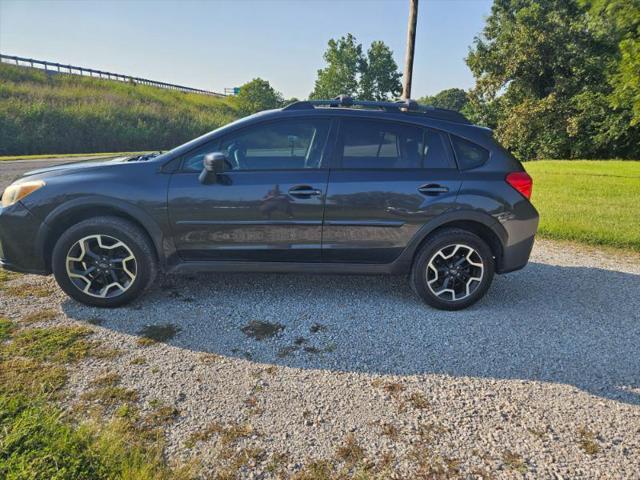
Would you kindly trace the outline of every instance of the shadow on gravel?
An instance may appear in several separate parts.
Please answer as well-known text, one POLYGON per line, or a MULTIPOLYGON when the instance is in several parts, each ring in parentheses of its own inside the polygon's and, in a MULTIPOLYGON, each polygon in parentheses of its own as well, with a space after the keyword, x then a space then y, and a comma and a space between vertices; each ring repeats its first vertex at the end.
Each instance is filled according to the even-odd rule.
POLYGON ((169 344, 181 348, 300 368, 404 375, 415 374, 439 374, 485 378, 535 380, 574 385, 595 395, 633 404, 640 404, 640 275, 583 267, 563 267, 532 263, 523 271, 497 277, 488 295, 472 308, 459 312, 441 312, 422 305, 411 291, 404 277, 390 277, 252 274, 210 274, 191 277, 170 277, 135 304, 116 310, 93 309, 68 300, 62 306, 69 317, 81 320, 99 317, 103 319, 102 327, 134 335, 147 324, 175 324, 181 331, 169 344), (284 326, 276 335, 259 340, 242 332, 253 321, 267 322, 284 326))

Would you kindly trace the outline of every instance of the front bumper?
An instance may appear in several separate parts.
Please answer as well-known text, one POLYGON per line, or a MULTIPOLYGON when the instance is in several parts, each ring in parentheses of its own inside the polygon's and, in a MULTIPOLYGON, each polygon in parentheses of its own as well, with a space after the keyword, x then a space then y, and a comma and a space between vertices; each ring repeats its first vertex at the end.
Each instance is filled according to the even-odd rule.
POLYGON ((17 272, 47 275, 51 271, 46 265, 42 250, 37 247, 37 239, 41 233, 42 222, 29 211, 20 201, 8 207, 4 208, 0 207, 0 267, 17 272))

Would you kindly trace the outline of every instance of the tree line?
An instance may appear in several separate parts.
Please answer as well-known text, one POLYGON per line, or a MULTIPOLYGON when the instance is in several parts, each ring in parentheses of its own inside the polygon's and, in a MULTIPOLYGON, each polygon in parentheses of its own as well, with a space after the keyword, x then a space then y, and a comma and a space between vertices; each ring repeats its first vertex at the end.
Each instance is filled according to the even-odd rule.
MULTIPOLYGON (((435 95, 417 99, 420 103, 461 111, 473 122, 493 129, 498 140, 520 159, 553 158, 640 158, 640 0, 495 0, 483 30, 475 39, 465 60, 475 79, 475 86, 468 91, 457 88, 447 89, 435 95)), ((308 98, 330 98, 345 94, 368 100, 396 99, 401 90, 401 75, 388 46, 381 41, 373 41, 366 51, 351 33, 338 39, 331 39, 324 54, 325 67, 318 70, 314 88, 308 98)), ((273 90, 268 105, 275 108, 285 101, 273 90)), ((241 89, 240 96, 249 93, 250 89, 241 89)))
POLYGON ((640 0, 494 0, 491 13, 481 34, 475 41, 466 60, 476 80, 476 85, 469 93, 470 100, 465 111, 471 119, 495 129, 495 134, 504 145, 522 159, 543 158, 640 158, 640 0))
MULTIPOLYGON (((497 139, 521 160, 544 158, 640 158, 640 0, 495 0, 482 32, 475 39, 465 60, 475 79, 475 86, 467 91, 453 87, 417 100, 421 103, 460 111, 475 123, 492 128, 497 139)), ((30 69, 2 64, 0 68, 0 154, 61 153, 169 148, 241 116, 291 103, 295 98, 286 99, 265 80, 257 78, 242 86, 238 95, 222 100, 191 94, 65 75, 54 76, 30 69)), ((401 90, 401 74, 389 47, 379 39, 364 47, 351 33, 329 41, 309 99, 331 98, 344 94, 367 100, 390 100, 399 97, 401 90)))

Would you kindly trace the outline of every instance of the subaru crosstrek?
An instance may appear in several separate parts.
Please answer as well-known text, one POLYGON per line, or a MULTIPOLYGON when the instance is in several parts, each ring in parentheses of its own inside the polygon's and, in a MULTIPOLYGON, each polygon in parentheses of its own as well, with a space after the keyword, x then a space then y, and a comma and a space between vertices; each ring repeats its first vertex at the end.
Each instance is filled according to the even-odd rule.
POLYGON ((74 163, 28 172, 4 190, 0 212, 0 265, 9 270, 44 275, 53 273, 60 287, 72 298, 92 306, 115 307, 135 299, 151 284, 159 271, 170 273, 197 272, 286 272, 408 275, 413 289, 428 305, 449 310, 463 309, 483 297, 495 275, 523 268, 529 259, 539 216, 529 200, 533 183, 519 162, 495 141, 490 130, 472 124, 458 112, 418 106, 413 102, 367 102, 341 97, 325 101, 303 101, 241 119, 162 154, 74 163))

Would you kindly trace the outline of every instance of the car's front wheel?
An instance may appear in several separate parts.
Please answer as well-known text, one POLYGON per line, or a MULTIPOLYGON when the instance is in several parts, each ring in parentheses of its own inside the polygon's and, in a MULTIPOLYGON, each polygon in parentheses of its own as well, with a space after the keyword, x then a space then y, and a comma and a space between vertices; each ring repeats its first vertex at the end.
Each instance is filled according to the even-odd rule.
POLYGON ((135 223, 116 217, 98 217, 80 222, 63 233, 55 245, 52 256, 52 266, 54 275, 58 284, 67 295, 87 305, 110 308, 124 305, 139 296, 155 279, 157 272, 157 265, 153 248, 146 234, 135 223))
POLYGON ((475 234, 465 230, 451 228, 441 230, 426 242, 416 256, 410 276, 411 285, 416 293, 428 304, 436 308, 446 310, 460 310, 472 305, 485 295, 493 279, 495 264, 491 250, 485 242, 475 234))

